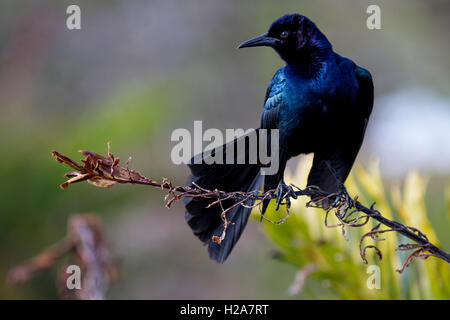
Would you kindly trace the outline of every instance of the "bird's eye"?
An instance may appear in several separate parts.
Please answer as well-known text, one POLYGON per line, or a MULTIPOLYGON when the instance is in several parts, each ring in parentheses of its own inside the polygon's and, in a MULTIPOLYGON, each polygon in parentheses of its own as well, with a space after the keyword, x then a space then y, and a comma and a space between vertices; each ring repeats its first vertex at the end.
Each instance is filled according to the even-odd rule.
POLYGON ((289 34, 289 32, 287 31, 283 31, 280 35, 281 38, 287 38, 289 34))

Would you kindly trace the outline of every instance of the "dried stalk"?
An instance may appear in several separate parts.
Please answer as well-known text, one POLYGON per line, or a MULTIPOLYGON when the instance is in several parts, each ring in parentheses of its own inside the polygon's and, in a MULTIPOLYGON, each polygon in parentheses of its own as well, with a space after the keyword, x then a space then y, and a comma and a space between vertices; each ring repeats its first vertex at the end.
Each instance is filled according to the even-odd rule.
POLYGON ((61 298, 65 299, 88 300, 102 300, 109 284, 117 279, 117 274, 116 270, 110 258, 105 242, 100 221, 98 217, 91 215, 74 215, 69 219, 67 236, 61 241, 42 252, 27 262, 12 269, 8 274, 7 281, 8 285, 14 285, 25 282, 35 276, 39 273, 55 265, 57 261, 65 255, 70 253, 71 264, 79 267, 81 271, 81 289, 69 289, 67 285, 67 280, 70 275, 66 272, 67 266, 61 268, 58 277, 58 291, 61 298))
MULTIPOLYGON (((70 184, 85 181, 99 187, 112 187, 115 183, 145 185, 168 190, 165 198, 167 207, 184 197, 191 197, 212 198, 211 205, 220 205, 222 210, 221 218, 224 224, 224 230, 222 234, 213 236, 212 240, 219 243, 225 238, 227 228, 230 223, 225 216, 228 211, 237 206, 249 207, 245 202, 254 201, 252 207, 259 207, 264 199, 272 199, 277 197, 275 190, 270 190, 264 193, 258 190, 247 192, 226 192, 218 190, 209 190, 197 185, 189 186, 173 186, 171 182, 164 178, 162 183, 149 179, 138 172, 128 168, 130 157, 123 167, 119 166, 119 158, 115 158, 110 151, 110 146, 108 142, 108 156, 102 156, 92 152, 81 150, 80 153, 85 156, 82 166, 69 158, 55 151, 51 152, 57 161, 65 164, 76 170, 65 175, 70 179, 60 185, 63 189, 67 188, 70 184), (223 201, 233 199, 234 203, 231 207, 223 208, 223 201)), ((331 208, 326 208, 325 226, 330 227, 342 227, 344 237, 345 235, 345 226, 354 227, 363 227, 371 218, 381 223, 369 232, 362 236, 360 243, 361 248, 360 252, 362 260, 367 263, 365 255, 367 249, 374 247, 381 261, 382 256, 380 250, 373 245, 362 248, 363 239, 367 237, 377 240, 376 236, 382 233, 394 231, 412 240, 416 244, 400 245, 397 250, 408 250, 417 249, 405 262, 400 270, 396 270, 400 273, 409 265, 413 257, 427 258, 433 256, 450 263, 450 255, 431 243, 423 233, 416 229, 386 218, 378 211, 374 209, 374 204, 369 208, 360 203, 356 198, 350 199, 339 194, 326 192, 315 186, 311 186, 301 189, 292 185, 296 189, 295 194, 299 196, 307 196, 315 200, 308 202, 307 206, 322 208, 323 199, 337 199, 331 208), (333 226, 327 226, 327 219, 329 211, 333 211, 340 222, 333 226), (377 230, 381 224, 385 225, 389 229, 377 230), (359 216, 351 218, 355 212, 359 216)), ((284 201, 286 205, 286 217, 279 221, 271 221, 262 215, 262 217, 272 223, 279 224, 283 223, 289 217, 289 205, 284 201)), ((286 200, 289 195, 285 194, 282 199, 286 200)))

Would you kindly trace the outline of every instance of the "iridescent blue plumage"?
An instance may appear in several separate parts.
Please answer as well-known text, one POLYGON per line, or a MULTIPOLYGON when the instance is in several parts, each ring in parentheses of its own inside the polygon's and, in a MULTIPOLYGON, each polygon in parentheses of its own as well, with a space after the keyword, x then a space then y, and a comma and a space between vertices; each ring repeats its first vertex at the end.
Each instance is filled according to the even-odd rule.
MULTIPOLYGON (((268 46, 273 48, 287 64, 277 71, 268 86, 261 118, 261 129, 279 129, 279 169, 276 174, 264 176, 264 190, 279 188, 279 195, 287 190, 283 180, 283 175, 287 160, 302 153, 314 153, 313 165, 308 177, 308 185, 315 185, 326 191, 339 192, 349 173, 360 148, 373 104, 373 85, 370 73, 350 60, 335 53, 329 41, 310 19, 298 14, 284 16, 272 23, 267 33, 243 43, 240 47, 268 46)), ((239 206, 229 212, 234 228, 230 227, 232 234, 219 245, 210 240, 212 235, 221 233, 223 227, 220 218, 220 209, 216 207, 205 208, 209 203, 204 199, 193 199, 186 202, 186 219, 196 235, 209 247, 210 257, 220 262, 224 261, 241 235, 251 209, 239 206)), ((263 177, 259 175, 260 165, 249 165, 242 167, 230 165, 190 165, 192 172, 190 183, 195 182, 205 188, 229 191, 250 191, 261 186, 263 177)), ((265 201, 263 208, 263 214, 269 202, 265 201)))

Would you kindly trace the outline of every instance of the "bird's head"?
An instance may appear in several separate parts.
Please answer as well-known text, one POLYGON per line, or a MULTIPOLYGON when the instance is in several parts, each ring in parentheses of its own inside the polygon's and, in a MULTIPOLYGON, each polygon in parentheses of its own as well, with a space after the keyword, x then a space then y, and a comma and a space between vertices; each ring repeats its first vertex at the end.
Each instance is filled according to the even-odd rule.
POLYGON ((287 14, 274 21, 270 27, 267 33, 244 42, 237 47, 240 48, 264 46, 272 47, 287 63, 308 63, 311 57, 318 56, 331 51, 332 47, 330 43, 311 20, 304 16, 299 14, 287 14))

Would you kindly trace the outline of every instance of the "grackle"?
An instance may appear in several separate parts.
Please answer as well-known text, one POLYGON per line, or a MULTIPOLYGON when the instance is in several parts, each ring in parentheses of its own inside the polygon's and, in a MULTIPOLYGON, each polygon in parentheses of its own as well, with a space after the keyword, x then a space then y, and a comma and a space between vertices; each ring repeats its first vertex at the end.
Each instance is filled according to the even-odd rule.
MULTIPOLYGON (((361 145, 373 104, 373 84, 371 74, 350 60, 334 52, 331 44, 326 37, 311 20, 301 14, 288 14, 273 22, 267 33, 242 43, 238 48, 265 46, 273 48, 287 64, 276 72, 267 89, 261 119, 260 129, 279 129, 279 169, 274 175, 261 175, 261 164, 218 164, 190 163, 191 174, 188 180, 188 185, 194 183, 209 190, 240 191, 267 190, 278 189, 277 210, 280 203, 280 195, 288 193, 294 198, 293 189, 284 183, 283 175, 287 161, 291 158, 300 154, 314 153, 313 164, 308 177, 308 186, 317 186, 325 191, 348 195, 343 185, 351 169, 361 145)), ((213 235, 220 236, 224 228, 219 204, 207 208, 212 199, 194 198, 187 198, 185 202, 186 212, 185 217, 194 234, 204 243, 208 245, 209 257, 219 262, 224 262, 245 228, 251 209, 243 206, 236 206, 227 212, 227 220, 233 223, 228 226, 225 239, 219 244, 211 240, 213 235)), ((235 200, 225 200, 224 206, 231 207, 235 200)), ((270 200, 265 200, 262 207, 263 214, 270 200)), ((232 143, 224 146, 225 151, 230 147, 235 147, 232 143)))

